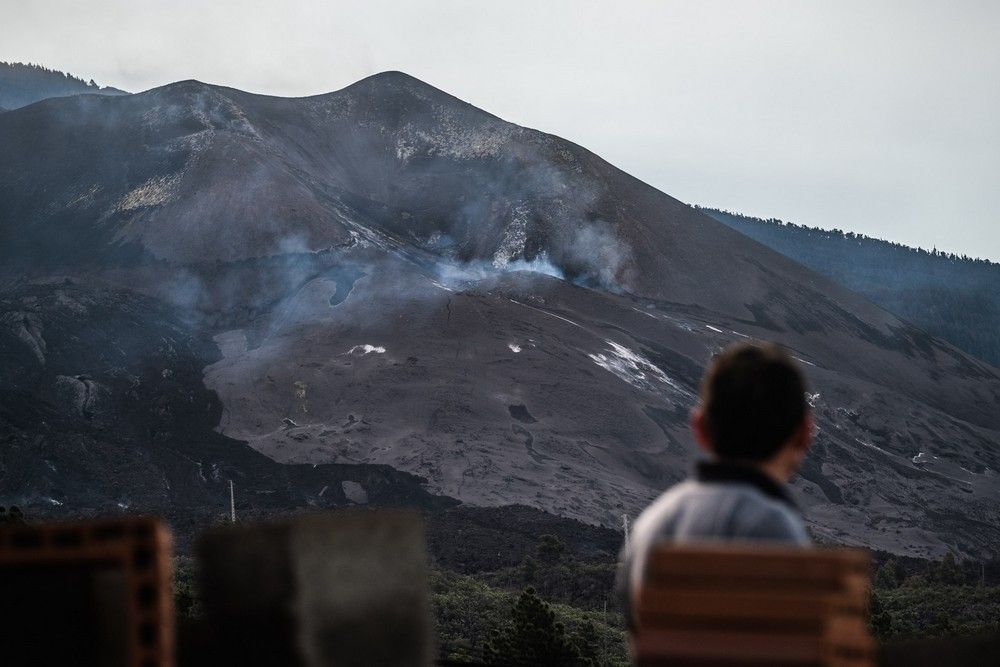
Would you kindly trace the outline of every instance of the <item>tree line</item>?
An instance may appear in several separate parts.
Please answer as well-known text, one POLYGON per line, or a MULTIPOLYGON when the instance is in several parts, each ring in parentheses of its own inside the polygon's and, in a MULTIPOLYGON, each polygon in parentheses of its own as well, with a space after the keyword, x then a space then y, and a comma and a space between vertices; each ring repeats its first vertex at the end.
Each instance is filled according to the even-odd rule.
POLYGON ((1000 264, 986 259, 932 249, 914 248, 897 243, 837 229, 829 230, 784 222, 775 218, 763 219, 723 210, 695 207, 717 220, 836 282, 866 297, 877 305, 962 350, 991 364, 1000 366, 1000 337, 996 333, 1000 328, 1000 264))
POLYGON ((7 110, 15 109, 48 98, 84 93, 111 94, 123 94, 123 91, 109 87, 102 87, 92 79, 88 81, 70 74, 32 63, 10 62, 0 62, 0 107, 7 110))

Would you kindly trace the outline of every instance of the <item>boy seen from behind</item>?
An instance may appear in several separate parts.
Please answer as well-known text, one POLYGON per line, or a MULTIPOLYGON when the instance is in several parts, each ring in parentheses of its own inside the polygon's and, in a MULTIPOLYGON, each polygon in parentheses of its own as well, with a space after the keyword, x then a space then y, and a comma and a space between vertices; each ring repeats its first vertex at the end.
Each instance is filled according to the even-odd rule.
POLYGON ((784 486, 800 467, 812 441, 813 421, 806 398, 805 378, 792 358, 778 345, 741 343, 728 348, 713 359, 702 381, 699 403, 691 413, 691 427, 695 441, 708 457, 698 464, 693 477, 664 492, 637 520, 630 540, 623 550, 619 586, 628 599, 636 598, 631 594, 641 583, 647 557, 652 548, 666 542, 744 541, 805 546, 810 544, 801 515, 784 486))

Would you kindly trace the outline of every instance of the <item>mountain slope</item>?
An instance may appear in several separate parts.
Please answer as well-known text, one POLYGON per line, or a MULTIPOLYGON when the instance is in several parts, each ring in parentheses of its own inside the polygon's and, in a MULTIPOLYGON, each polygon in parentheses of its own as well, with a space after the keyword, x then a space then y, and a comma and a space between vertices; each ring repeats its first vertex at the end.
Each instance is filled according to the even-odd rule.
POLYGON ((102 87, 91 81, 87 82, 72 75, 29 64, 0 62, 0 111, 22 107, 44 99, 85 93, 105 95, 126 95, 125 91, 110 87, 102 87))
MULTIPOLYGON (((190 81, 120 98, 86 96, 48 100, 0 117, 0 257, 13 284, 69 274, 92 290, 125 289, 171 304, 203 335, 214 337, 222 356, 204 369, 204 382, 223 402, 217 429, 284 464, 383 464, 424 477, 429 491, 481 505, 523 503, 566 516, 613 525, 685 474, 695 455, 686 430, 702 366, 718 347, 743 337, 776 338, 805 362, 821 434, 796 490, 818 535, 920 556, 945 550, 987 553, 1000 537, 997 484, 1000 381, 996 370, 931 337, 866 300, 614 168, 585 149, 550 135, 512 125, 402 73, 383 73, 328 95, 297 99, 272 98, 190 81)), ((18 305, 6 319, 25 356, 39 337, 60 346, 24 324, 33 305, 18 305)), ((51 391, 43 378, 30 392, 51 391)))
POLYGON ((831 279, 865 296, 877 304, 965 351, 996 366, 1000 366, 1000 289, 1000 264, 987 261, 912 248, 856 234, 806 227, 775 220, 766 220, 702 207, 706 214, 831 279))

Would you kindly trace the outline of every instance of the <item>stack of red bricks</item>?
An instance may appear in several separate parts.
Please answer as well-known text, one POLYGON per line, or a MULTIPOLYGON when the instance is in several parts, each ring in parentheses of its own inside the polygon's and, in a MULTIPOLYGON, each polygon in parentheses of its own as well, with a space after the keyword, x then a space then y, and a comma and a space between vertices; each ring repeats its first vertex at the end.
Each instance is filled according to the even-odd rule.
POLYGON ((165 666, 173 663, 173 608, 171 588, 172 558, 170 533, 156 518, 124 517, 113 519, 31 525, 0 523, 0 576, 7 598, 8 628, 22 628, 5 640, 5 652, 34 664, 47 664, 62 652, 75 651, 77 661, 98 654, 110 662, 141 667, 165 666))
POLYGON ((757 665, 866 667, 875 664, 876 646, 867 629, 865 620, 870 566, 868 554, 854 550, 813 550, 767 549, 756 547, 665 547, 651 556, 642 588, 635 593, 637 626, 632 647, 637 663, 644 667, 659 665, 757 665))

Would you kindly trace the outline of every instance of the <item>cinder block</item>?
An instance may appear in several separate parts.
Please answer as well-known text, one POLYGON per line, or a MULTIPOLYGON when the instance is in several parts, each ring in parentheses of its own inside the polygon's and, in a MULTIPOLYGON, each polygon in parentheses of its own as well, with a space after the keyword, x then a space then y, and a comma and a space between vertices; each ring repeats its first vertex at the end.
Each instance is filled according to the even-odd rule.
POLYGON ((389 510, 345 510, 250 526, 221 527, 203 535, 198 547, 202 594, 216 649, 231 664, 249 665, 358 666, 412 666, 432 664, 433 645, 426 577, 426 556, 422 520, 416 512, 389 510))

